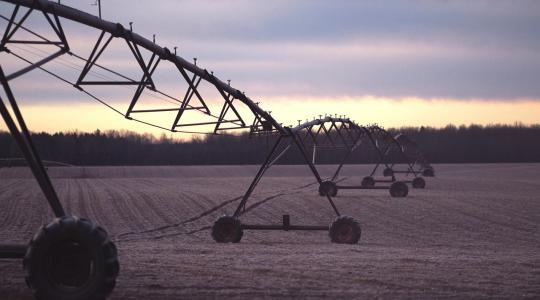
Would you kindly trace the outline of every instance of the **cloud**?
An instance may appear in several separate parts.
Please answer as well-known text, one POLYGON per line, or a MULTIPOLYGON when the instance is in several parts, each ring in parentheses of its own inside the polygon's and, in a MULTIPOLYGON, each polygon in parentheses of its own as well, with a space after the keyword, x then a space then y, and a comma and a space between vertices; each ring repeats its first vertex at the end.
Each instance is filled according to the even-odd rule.
MULTIPOLYGON (((412 96, 420 98, 450 98, 458 100, 483 99, 503 101, 513 101, 525 99, 540 99, 540 62, 538 55, 540 48, 540 4, 536 1, 522 1, 517 5, 511 1, 324 1, 320 0, 270 1, 231 0, 227 1, 164 0, 157 2, 145 1, 103 0, 103 18, 126 25, 133 20, 135 31, 150 38, 155 32, 158 44, 171 48, 178 45, 180 55, 189 60, 198 56, 200 65, 214 71, 223 80, 232 79, 233 85, 256 99, 279 97, 313 98, 324 97, 362 97, 366 95, 400 99, 412 96)), ((74 49, 87 56, 99 33, 66 21, 66 30, 74 49)), ((129 51, 119 46, 110 49, 106 62, 133 76, 138 76, 139 72, 129 51)), ((98 10, 86 2, 63 0, 63 4, 72 6, 95 14, 98 10)), ((175 86, 179 80, 175 74, 160 78, 161 86, 175 86)), ((43 88, 27 90, 28 97, 41 98, 43 88)), ((53 95, 59 101, 70 98, 63 91, 53 95)), ((2 4, 1 11, 5 15, 10 12, 9 5, 2 4)), ((75 70, 70 75, 77 76, 75 70)))

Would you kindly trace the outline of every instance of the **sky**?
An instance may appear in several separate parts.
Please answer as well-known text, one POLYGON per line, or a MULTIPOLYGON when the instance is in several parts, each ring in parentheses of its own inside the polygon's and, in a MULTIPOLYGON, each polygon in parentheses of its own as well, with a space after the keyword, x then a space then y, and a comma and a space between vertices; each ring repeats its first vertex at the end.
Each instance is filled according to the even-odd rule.
MULTIPOLYGON (((540 123, 540 2, 536 1, 321 1, 315 0, 279 1, 228 0, 212 1, 190 0, 131 1, 127 0, 102 0, 102 15, 104 19, 123 24, 128 29, 131 21, 135 32, 150 39, 155 34, 157 44, 169 48, 178 47, 178 54, 190 61, 196 56, 198 65, 211 71, 224 81, 231 78, 231 85, 244 92, 285 125, 327 114, 345 115, 361 123, 377 123, 386 127, 409 126, 444 126, 448 124, 540 123)), ((164 131, 127 120, 105 108, 85 95, 38 70, 10 82, 33 131, 40 131, 114 129, 148 132, 159 135, 164 131)), ((136 77, 141 73, 124 43, 117 42, 104 52, 103 63, 136 77)), ((100 33, 71 22, 64 22, 69 42, 76 53, 87 56, 100 33)), ((185 88, 174 70, 164 67, 156 73, 156 84, 176 95, 181 95, 185 88)), ((126 91, 101 88, 95 92, 122 111, 132 97, 126 91)), ((98 9, 85 1, 62 0, 62 3, 96 15, 98 9)), ((24 65, 11 56, 1 54, 0 63, 9 73, 24 65)), ((48 35, 45 20, 38 15, 28 20, 28 26, 48 35)), ((78 75, 55 61, 46 66, 72 77, 78 75)), ((169 124, 171 115, 151 115, 148 120, 169 124)), ((12 5, 0 3, 0 14, 7 16, 12 12, 12 5)), ((36 49, 15 49, 31 57, 36 49)), ((144 107, 159 105, 154 99, 147 99, 144 107)), ((7 23, 1 20, 0 28, 3 32, 7 23)))

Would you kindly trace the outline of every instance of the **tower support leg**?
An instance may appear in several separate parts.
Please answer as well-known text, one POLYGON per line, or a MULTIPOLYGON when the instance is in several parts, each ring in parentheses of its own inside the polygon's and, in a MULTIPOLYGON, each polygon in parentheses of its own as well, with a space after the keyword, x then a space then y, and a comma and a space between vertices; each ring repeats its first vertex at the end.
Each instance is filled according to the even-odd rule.
POLYGON ((7 98, 11 106, 15 119, 13 119, 4 101, 0 95, 0 114, 4 120, 11 134, 17 143, 29 166, 56 217, 60 217, 65 216, 65 212, 60 202, 56 192, 48 175, 41 159, 33 143, 28 129, 16 102, 15 98, 9 86, 8 81, 1 67, 0 68, 0 82, 7 98))

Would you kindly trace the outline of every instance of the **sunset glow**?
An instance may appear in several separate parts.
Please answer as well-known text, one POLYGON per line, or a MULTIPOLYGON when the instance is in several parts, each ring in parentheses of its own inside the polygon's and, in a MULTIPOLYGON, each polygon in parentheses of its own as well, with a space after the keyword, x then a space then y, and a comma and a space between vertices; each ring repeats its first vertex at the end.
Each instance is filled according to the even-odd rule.
MULTIPOLYGON (((279 116, 285 125, 296 125, 298 119, 304 120, 328 113, 344 115, 364 124, 375 123, 387 127, 416 126, 424 126, 443 127, 449 124, 461 125, 478 124, 484 125, 495 124, 511 124, 518 122, 525 124, 540 124, 540 103, 536 101, 517 101, 512 103, 491 101, 482 101, 478 100, 466 102, 446 99, 442 100, 426 100, 414 98, 398 99, 385 99, 372 97, 332 99, 305 99, 293 98, 289 99, 282 97, 268 100, 268 109, 275 115, 279 116)), ((67 106, 59 103, 48 105, 23 105, 23 112, 31 129, 35 131, 53 132, 78 130, 85 132, 90 132, 97 129, 104 130, 127 130, 159 136, 164 133, 175 138, 189 138, 190 135, 178 133, 173 134, 165 130, 155 128, 125 119, 104 106, 90 101, 67 106)), ((172 114, 154 114, 151 120, 158 121, 172 118, 172 114)), ((5 129, 5 123, 0 128, 5 129)))

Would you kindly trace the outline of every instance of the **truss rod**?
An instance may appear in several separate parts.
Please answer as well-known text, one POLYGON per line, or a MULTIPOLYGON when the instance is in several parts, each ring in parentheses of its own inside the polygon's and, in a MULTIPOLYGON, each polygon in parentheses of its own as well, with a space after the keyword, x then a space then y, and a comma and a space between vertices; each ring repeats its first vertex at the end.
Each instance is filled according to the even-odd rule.
POLYGON ((66 53, 66 51, 64 50, 59 50, 59 51, 37 62, 33 63, 32 63, 28 66, 9 75, 5 78, 9 81, 14 79, 24 74, 37 68, 39 68, 43 65, 66 53))

